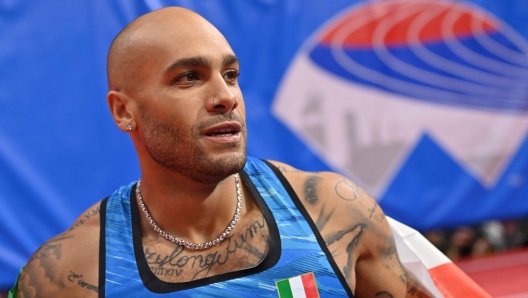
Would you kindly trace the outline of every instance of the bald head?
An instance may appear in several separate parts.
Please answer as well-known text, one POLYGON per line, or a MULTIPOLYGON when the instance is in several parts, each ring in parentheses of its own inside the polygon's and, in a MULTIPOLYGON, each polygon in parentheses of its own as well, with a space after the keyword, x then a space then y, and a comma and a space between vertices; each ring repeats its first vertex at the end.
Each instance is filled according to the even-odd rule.
POLYGON ((179 7, 167 7, 143 15, 128 24, 114 39, 108 53, 107 62, 108 90, 133 92, 143 85, 144 78, 153 71, 152 66, 156 64, 158 56, 169 50, 179 50, 172 44, 179 43, 183 48, 188 39, 209 38, 211 34, 227 42, 223 36, 214 26, 201 16, 190 10, 179 7))
POLYGON ((113 118, 119 128, 130 135, 138 153, 142 171, 166 176, 168 170, 198 181, 222 181, 227 175, 240 171, 245 163, 246 134, 243 96, 238 83, 240 68, 237 57, 222 34, 211 24, 198 14, 183 8, 169 7, 146 14, 131 22, 114 40, 109 51, 107 64, 109 88, 107 100, 113 118), (229 136, 216 136, 216 127, 230 127, 229 136))

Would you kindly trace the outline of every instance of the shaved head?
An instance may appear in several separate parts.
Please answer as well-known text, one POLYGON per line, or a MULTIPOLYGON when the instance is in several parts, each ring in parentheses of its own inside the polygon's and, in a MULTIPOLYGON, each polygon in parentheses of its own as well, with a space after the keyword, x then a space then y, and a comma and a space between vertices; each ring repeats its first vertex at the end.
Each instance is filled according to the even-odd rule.
POLYGON ((129 93, 137 92, 137 88, 142 86, 143 73, 148 72, 149 61, 155 60, 156 54, 165 50, 164 44, 168 41, 177 42, 192 35, 198 36, 205 30, 213 31, 223 38, 223 35, 211 24, 204 18, 198 14, 190 10, 179 7, 168 7, 150 12, 141 16, 130 23, 114 38, 109 50, 107 60, 107 66, 108 86, 109 90, 121 91, 129 93))
POLYGON ((145 14, 133 21, 118 34, 112 43, 107 57, 108 86, 107 100, 114 120, 120 129, 129 133, 138 153, 142 171, 155 169, 183 175, 196 181, 215 183, 242 169, 245 163, 247 138, 245 124, 245 113, 242 93, 238 84, 239 66, 238 59, 225 38, 213 25, 195 12, 180 7, 168 7, 145 14))

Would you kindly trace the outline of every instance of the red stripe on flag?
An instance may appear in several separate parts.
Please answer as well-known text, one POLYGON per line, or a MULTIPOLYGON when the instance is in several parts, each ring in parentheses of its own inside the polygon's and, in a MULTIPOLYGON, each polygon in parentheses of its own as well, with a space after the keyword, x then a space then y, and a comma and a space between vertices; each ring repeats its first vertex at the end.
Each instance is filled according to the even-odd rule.
POLYGON ((442 294, 445 297, 480 297, 491 298, 491 296, 487 293, 476 283, 459 268, 454 263, 446 263, 428 270, 437 288, 442 294))
POLYGON ((315 283, 315 279, 313 273, 307 273, 300 276, 305 290, 305 293, 307 298, 318 298, 319 296, 317 288, 315 283))

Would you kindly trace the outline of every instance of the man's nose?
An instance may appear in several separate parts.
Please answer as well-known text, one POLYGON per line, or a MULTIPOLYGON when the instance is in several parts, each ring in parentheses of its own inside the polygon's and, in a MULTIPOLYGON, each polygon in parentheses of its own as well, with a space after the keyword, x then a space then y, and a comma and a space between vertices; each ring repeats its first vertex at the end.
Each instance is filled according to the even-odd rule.
POLYGON ((210 91, 209 89, 210 98, 206 104, 208 111, 213 112, 218 112, 225 113, 235 109, 238 105, 238 100, 234 92, 236 87, 230 85, 225 81, 221 75, 219 75, 210 81, 210 91))

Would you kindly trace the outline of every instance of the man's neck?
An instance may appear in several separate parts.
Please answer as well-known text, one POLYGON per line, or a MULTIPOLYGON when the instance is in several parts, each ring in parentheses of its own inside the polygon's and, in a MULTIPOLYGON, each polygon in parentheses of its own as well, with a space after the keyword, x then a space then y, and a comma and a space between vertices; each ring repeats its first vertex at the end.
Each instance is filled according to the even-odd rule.
MULTIPOLYGON (((141 180, 141 192, 144 202, 152 217, 159 227, 167 233, 171 235, 190 242, 199 243, 210 241, 218 236, 230 223, 236 208, 237 200, 234 175, 230 175, 216 183, 202 183, 177 173, 170 173, 162 175, 143 172, 141 180)), ((147 236, 154 237, 159 237, 142 214, 141 221, 147 236)))

